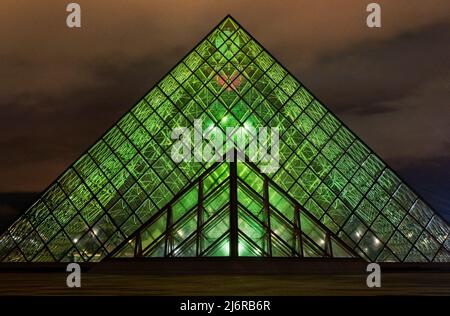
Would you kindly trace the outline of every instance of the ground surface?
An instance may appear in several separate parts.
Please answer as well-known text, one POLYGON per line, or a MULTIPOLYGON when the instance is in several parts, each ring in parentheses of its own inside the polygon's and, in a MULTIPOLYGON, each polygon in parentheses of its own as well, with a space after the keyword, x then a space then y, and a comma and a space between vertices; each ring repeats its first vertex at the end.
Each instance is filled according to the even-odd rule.
POLYGON ((66 287, 66 263, 61 263, 37 265, 27 264, 0 265, 0 295, 157 295, 222 295, 226 296, 237 295, 402 295, 450 295, 450 264, 381 264, 381 288, 368 288, 366 284, 367 272, 367 263, 362 261, 334 260, 307 260, 273 259, 203 259, 187 258, 181 259, 171 258, 167 259, 137 260, 115 260, 89 265, 82 265, 81 288, 75 289, 66 287))
POLYGON ((250 275, 246 276, 226 275, 210 275, 192 276, 188 275, 168 276, 141 275, 137 274, 130 275, 83 273, 82 278, 82 287, 78 289, 70 289, 66 287, 66 274, 60 273, 0 273, 0 295, 70 295, 74 294, 89 295, 428 295, 432 294, 443 295, 450 295, 450 273, 385 273, 382 277, 382 287, 377 289, 366 288, 365 275, 279 275, 250 275))

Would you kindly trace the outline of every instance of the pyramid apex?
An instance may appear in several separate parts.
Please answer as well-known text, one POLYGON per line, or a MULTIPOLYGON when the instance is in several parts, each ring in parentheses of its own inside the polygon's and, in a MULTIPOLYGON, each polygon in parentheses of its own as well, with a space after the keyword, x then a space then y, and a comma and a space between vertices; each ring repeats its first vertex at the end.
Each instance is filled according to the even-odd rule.
POLYGON ((221 30, 227 29, 232 30, 236 30, 240 28, 240 27, 237 21, 229 14, 227 14, 224 19, 220 22, 217 28, 221 30))
POLYGON ((229 19, 235 22, 236 22, 236 19, 234 18, 233 17, 231 14, 227 14, 225 18, 223 19, 225 20, 229 19))

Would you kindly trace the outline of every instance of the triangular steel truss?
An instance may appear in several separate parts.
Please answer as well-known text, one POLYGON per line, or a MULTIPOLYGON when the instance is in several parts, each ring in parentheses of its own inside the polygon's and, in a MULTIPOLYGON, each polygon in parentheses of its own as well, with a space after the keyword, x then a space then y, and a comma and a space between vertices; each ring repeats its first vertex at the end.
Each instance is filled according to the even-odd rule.
POLYGON ((288 257, 355 258, 359 256, 313 216, 303 209, 299 203, 285 192, 266 175, 260 173, 256 166, 249 162, 224 162, 216 164, 199 176, 197 180, 181 192, 161 210, 153 216, 113 252, 108 256, 116 258, 145 257, 181 257, 226 256, 235 257, 250 256, 273 257, 288 257))

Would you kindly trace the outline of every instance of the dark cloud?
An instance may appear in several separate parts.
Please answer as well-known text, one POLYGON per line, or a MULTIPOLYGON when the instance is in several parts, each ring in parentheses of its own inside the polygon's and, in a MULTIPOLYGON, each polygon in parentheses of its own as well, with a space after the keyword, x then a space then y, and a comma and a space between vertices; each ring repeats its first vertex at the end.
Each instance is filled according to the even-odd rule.
POLYGON ((0 205, 0 233, 3 233, 12 222, 11 218, 17 218, 22 210, 20 210, 9 205, 0 205))
POLYGON ((448 142, 450 138, 450 128, 448 122, 450 115, 450 108, 447 103, 450 97, 450 74, 424 82, 408 94, 397 99, 385 101, 386 105, 396 109, 396 112, 386 112, 363 116, 359 113, 351 112, 340 115, 350 126, 356 132, 384 158, 389 162, 394 161, 400 161, 404 164, 396 167, 404 167, 422 159, 445 157, 450 160, 450 152, 448 148, 448 142))
POLYGON ((450 177, 450 159, 447 157, 437 157, 439 158, 417 160, 414 164, 407 164, 407 167, 402 167, 398 169, 399 174, 409 183, 413 186, 416 191, 437 210, 445 218, 450 222, 450 201, 448 197, 450 190, 450 183, 448 180, 450 177))
POLYGON ((450 50, 450 43, 448 39, 450 35, 450 24, 439 24, 428 26, 411 32, 401 33, 394 37, 380 41, 368 40, 350 47, 338 54, 325 55, 304 71, 305 81, 312 86, 326 103, 332 105, 336 112, 341 113, 351 112, 358 113, 362 115, 398 111, 398 107, 388 103, 405 97, 413 93, 422 85, 428 81, 448 75, 449 63, 448 54, 450 50))
POLYGON ((2 233, 19 215, 22 212, 34 202, 38 197, 38 193, 0 193, 0 233, 2 233))
POLYGON ((395 107, 383 104, 370 104, 364 107, 359 107, 354 110, 356 114, 364 116, 378 114, 382 114, 387 113, 399 110, 395 108, 395 107))

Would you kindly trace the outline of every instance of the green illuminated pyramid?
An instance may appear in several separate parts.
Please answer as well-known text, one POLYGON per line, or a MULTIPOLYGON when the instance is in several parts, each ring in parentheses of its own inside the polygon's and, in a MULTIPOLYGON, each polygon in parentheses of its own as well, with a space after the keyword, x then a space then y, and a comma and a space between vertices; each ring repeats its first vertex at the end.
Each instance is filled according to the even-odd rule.
POLYGON ((100 261, 108 258, 226 256, 353 258, 382 262, 450 262, 450 227, 374 153, 240 26, 228 16, 110 129, 53 183, 32 206, 0 236, 0 262, 100 261), (259 163, 244 159, 236 162, 222 161, 174 161, 171 154, 175 140, 171 135, 176 127, 195 128, 194 120, 201 120, 203 130, 213 126, 224 130, 228 127, 276 127, 279 131, 279 168, 271 173, 262 173, 259 163))

